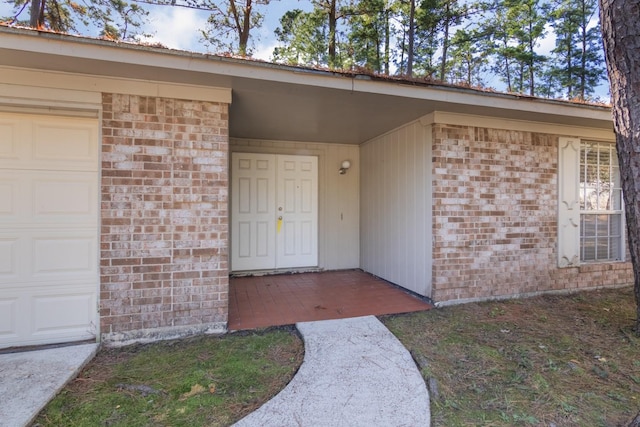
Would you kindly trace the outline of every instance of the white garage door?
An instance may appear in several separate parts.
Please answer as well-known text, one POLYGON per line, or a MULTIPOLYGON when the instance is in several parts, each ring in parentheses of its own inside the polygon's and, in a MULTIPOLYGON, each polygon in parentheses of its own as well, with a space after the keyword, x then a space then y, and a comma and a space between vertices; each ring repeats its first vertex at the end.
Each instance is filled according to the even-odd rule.
POLYGON ((97 332, 98 246, 98 124, 96 119, 6 113, 0 112, 0 348, 73 341, 94 338, 97 332))

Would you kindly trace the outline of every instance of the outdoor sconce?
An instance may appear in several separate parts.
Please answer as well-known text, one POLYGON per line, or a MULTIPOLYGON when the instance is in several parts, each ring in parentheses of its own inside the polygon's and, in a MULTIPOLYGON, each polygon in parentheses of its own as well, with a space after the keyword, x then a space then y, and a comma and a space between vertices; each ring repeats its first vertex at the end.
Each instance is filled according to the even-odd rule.
POLYGON ((351 164, 349 160, 345 160, 341 163, 341 167, 339 170, 339 174, 344 175, 351 166, 351 164))

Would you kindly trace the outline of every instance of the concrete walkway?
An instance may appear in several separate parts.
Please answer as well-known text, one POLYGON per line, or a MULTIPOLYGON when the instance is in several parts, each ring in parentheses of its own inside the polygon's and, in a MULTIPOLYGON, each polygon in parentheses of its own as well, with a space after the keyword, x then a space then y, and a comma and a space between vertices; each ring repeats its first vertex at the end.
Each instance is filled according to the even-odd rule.
POLYGON ((299 371, 287 387, 266 404, 237 423, 236 427, 273 426, 311 426, 315 427, 328 426, 430 426, 429 398, 426 386, 410 354, 382 323, 372 316, 356 318, 299 323, 297 327, 303 337, 305 345, 305 357, 299 371))
POLYGON ((86 363, 92 359, 98 348, 98 344, 83 344, 48 349, 15 353, 0 354, 0 426, 7 427, 21 427, 30 424, 41 410, 64 386, 69 381, 75 377, 86 363))
MULTIPOLYGON (((305 355, 303 363, 292 381, 276 396, 260 408, 237 423, 237 427, 272 426, 354 427, 361 426, 430 426, 429 396, 424 382, 410 354, 375 316, 299 323, 297 327, 304 339, 305 355)), ((42 350, 0 354, 0 427, 22 427, 32 422, 39 412, 82 368, 96 354, 98 344, 84 344, 42 350)))

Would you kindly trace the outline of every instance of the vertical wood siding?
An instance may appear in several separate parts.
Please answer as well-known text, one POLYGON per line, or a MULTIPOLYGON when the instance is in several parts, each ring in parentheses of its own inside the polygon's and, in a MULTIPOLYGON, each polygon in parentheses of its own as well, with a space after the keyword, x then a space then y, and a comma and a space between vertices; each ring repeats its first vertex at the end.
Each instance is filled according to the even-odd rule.
POLYGON ((420 122, 414 122, 370 141, 361 146, 361 247, 360 266, 366 271, 424 296, 431 297, 432 224, 431 139, 431 126, 423 126, 420 122))

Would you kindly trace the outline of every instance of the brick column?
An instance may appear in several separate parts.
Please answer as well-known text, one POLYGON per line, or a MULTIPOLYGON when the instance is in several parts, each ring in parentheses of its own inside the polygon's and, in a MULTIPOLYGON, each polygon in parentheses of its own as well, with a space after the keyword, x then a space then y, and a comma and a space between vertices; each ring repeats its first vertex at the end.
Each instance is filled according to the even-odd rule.
POLYGON ((228 105, 220 103, 200 102, 116 94, 104 94, 102 130, 101 275, 100 306, 102 340, 123 342, 164 339, 201 333, 226 331, 228 311, 228 105))

